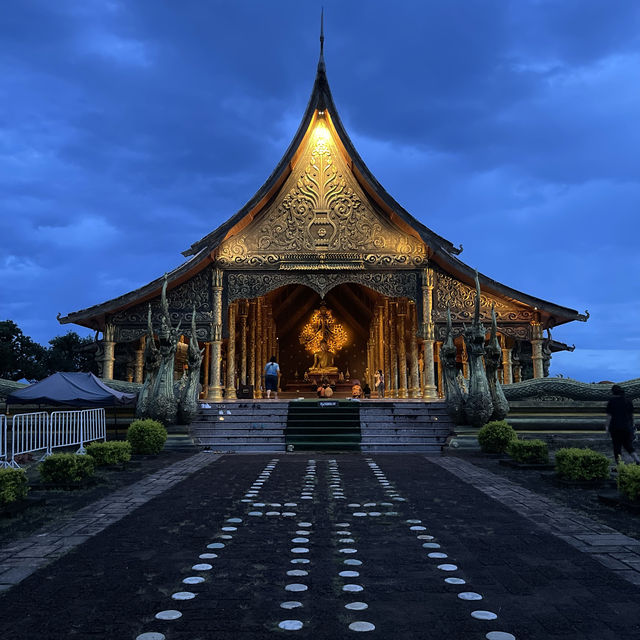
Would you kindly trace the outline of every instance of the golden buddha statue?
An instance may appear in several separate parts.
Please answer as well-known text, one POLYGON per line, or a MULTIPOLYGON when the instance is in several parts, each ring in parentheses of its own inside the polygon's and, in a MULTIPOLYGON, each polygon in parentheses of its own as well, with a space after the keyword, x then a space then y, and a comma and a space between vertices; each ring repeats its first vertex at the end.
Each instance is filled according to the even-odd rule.
POLYGON ((309 370, 310 373, 338 373, 338 368, 334 364, 334 354, 329 350, 327 342, 324 339, 320 344, 318 351, 314 353, 314 360, 312 365, 309 370))

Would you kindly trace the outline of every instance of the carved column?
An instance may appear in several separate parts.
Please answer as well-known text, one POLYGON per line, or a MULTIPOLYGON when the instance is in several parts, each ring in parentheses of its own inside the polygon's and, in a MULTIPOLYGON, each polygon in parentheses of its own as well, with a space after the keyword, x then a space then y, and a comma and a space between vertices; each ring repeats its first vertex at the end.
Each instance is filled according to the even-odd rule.
POLYGON ((103 360, 103 378, 107 380, 112 380, 113 378, 115 355, 115 338, 116 328, 114 324, 106 323, 103 335, 103 345, 104 349, 103 360))
POLYGON ((203 377, 203 393, 202 397, 207 399, 208 395, 209 383, 210 359, 210 343, 206 341, 205 346, 204 360, 203 377))
POLYGON ((257 305, 256 300, 251 300, 249 307, 249 345, 248 354, 249 360, 248 365, 249 379, 248 383, 253 386, 254 392, 254 398, 257 385, 255 373, 256 369, 256 341, 257 319, 257 305))
POLYGON ((469 378, 469 364, 468 355, 467 351, 466 344, 463 339, 462 344, 461 356, 462 364, 462 369, 463 377, 468 380, 469 378))
POLYGON ((383 315, 384 320, 383 325, 383 336, 384 358, 384 364, 382 368, 384 373, 386 390, 389 390, 388 396, 395 397, 396 394, 389 387, 393 382, 391 379, 391 364, 390 341, 390 337, 391 329, 389 321, 390 313, 390 307, 389 300, 385 299, 383 315))
POLYGON ((213 401, 218 401, 223 398, 221 380, 222 344, 222 302, 223 280, 223 272, 219 269, 214 269, 212 276, 213 306, 213 315, 211 327, 210 354, 210 384, 207 399, 213 401))
POLYGON ((237 399, 235 379, 236 381, 236 315, 237 303, 234 302, 229 304, 228 313, 228 325, 229 333, 227 353, 226 399, 237 399))
POLYGON ((437 360, 438 366, 438 374, 437 393, 439 397, 443 397, 444 393, 443 380, 443 372, 442 363, 439 356, 441 347, 443 343, 441 342, 436 342, 435 345, 436 349, 436 353, 438 354, 437 360))
POLYGON ((139 383, 144 383, 144 353, 146 337, 142 336, 139 341, 139 346, 135 353, 135 361, 134 378, 134 382, 139 383))
POLYGON ((396 301, 389 301, 388 306, 389 319, 387 323, 389 327, 389 373, 387 385, 389 393, 389 397, 395 397, 398 395, 397 391, 399 387, 398 380, 398 364, 397 341, 396 335, 397 331, 397 326, 396 317, 398 305, 396 301))
POLYGON ((512 349, 503 347, 502 350, 503 379, 503 384, 510 384, 513 382, 512 357, 512 349))
POLYGON ((532 350, 533 376, 535 378, 544 378, 542 346, 542 326, 540 322, 532 322, 532 338, 531 342, 532 350))
POLYGON ((384 371, 384 312, 383 314, 384 306, 378 304, 377 311, 377 361, 374 368, 374 373, 379 369, 384 371))
POLYGON ((410 346, 409 356, 410 368, 410 385, 409 394, 411 398, 421 398, 419 359, 417 315, 417 311, 415 303, 413 301, 409 303, 410 330, 409 334, 410 338, 410 346))
POLYGON ((434 351, 435 329, 432 317, 433 294, 434 282, 434 271, 430 268, 425 268, 422 273, 422 315, 423 319, 421 333, 424 340, 424 385, 423 398, 433 399, 437 398, 437 392, 435 380, 434 365, 434 351))
POLYGON ((406 342, 406 329, 407 307, 405 300, 400 300, 397 306, 397 340, 398 362, 399 367, 398 372, 399 383, 398 386, 398 398, 408 398, 407 381, 407 365, 406 342))
POLYGON ((260 298, 256 298, 256 319, 255 323, 256 327, 255 342, 255 377, 254 398, 262 398, 262 326, 262 302, 260 298))
POLYGON ((247 323, 248 309, 248 304, 246 300, 241 300, 239 304, 240 326, 240 380, 241 384, 246 385, 247 383, 247 323))

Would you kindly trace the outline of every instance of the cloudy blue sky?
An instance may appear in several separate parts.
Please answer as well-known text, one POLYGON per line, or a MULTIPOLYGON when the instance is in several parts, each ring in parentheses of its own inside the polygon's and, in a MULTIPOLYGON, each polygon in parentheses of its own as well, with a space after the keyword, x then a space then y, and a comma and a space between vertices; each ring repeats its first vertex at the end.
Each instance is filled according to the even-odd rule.
MULTIPOLYGON (((485 274, 519 290, 591 314, 589 322, 558 327, 553 337, 576 346, 576 352, 555 356, 551 372, 587 381, 627 379, 640 376, 640 246, 640 4, 634 0, 425 0, 410 2, 324 0, 327 73, 341 118, 369 168, 400 203, 434 231, 465 248, 460 258, 485 274)), ((0 21, 0 319, 11 318, 28 334, 42 343, 70 328, 59 326, 55 318, 135 289, 182 262, 180 252, 228 218, 252 196, 279 160, 299 123, 314 80, 318 51, 319 4, 308 2, 221 2, 196 0, 5 0, 0 21)))

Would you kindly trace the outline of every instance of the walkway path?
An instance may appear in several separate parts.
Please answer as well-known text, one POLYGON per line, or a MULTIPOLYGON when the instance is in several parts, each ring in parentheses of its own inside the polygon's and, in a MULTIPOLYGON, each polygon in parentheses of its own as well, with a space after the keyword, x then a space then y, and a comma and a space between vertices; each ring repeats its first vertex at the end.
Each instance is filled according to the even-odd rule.
POLYGON ((640 588, 625 581, 589 556, 540 527, 491 496, 491 474, 484 471, 472 478, 475 468, 453 458, 428 458, 418 455, 297 455, 224 456, 147 502, 54 563, 44 567, 0 597, 4 633, 10 638, 116 638, 149 640, 248 639, 287 636, 320 639, 348 638, 360 631, 377 638, 427 639, 488 638, 493 640, 574 638, 622 640, 640 635, 640 588))

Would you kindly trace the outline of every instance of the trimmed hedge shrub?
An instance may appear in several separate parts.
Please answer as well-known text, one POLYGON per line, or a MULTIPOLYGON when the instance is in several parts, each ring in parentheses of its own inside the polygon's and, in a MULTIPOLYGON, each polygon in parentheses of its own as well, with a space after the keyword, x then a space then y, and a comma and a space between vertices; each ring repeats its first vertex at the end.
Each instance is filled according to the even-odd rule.
POLYGON ((628 465, 620 461, 617 466, 618 472, 617 484, 619 492, 628 499, 634 501, 640 501, 640 465, 628 465))
POLYGON ((478 442, 483 452, 490 453, 504 453, 511 442, 517 439, 517 435, 513 428, 504 420, 499 421, 493 421, 486 424, 478 431, 478 442))
POLYGON ((0 470, 0 505, 4 505, 26 498, 29 489, 27 477, 24 469, 5 468, 0 470))
POLYGON ((92 442, 86 446, 87 454, 94 458, 96 466, 103 466, 121 464, 125 463, 131 459, 131 446, 130 442, 116 441, 110 442, 92 442))
POLYGON ((94 459, 90 456, 70 453, 57 453, 47 457, 44 461, 39 464, 38 468, 41 477, 44 482, 55 484, 67 484, 79 482, 93 475, 95 467, 94 459))
POLYGON ((530 440, 512 440, 507 447, 507 453, 512 457, 514 461, 521 463, 538 464, 543 464, 548 463, 549 459, 547 443, 539 439, 532 439, 530 440))
POLYGON ((555 455, 556 467, 556 471, 558 475, 564 478, 574 480, 602 480, 609 477, 609 470, 610 462, 606 455, 587 448, 562 448, 557 450, 555 455))
POLYGON ((131 445, 133 453, 151 455, 158 454, 163 448, 167 438, 167 432, 165 428, 161 423, 151 419, 134 420, 129 427, 127 434, 127 440, 131 445))

